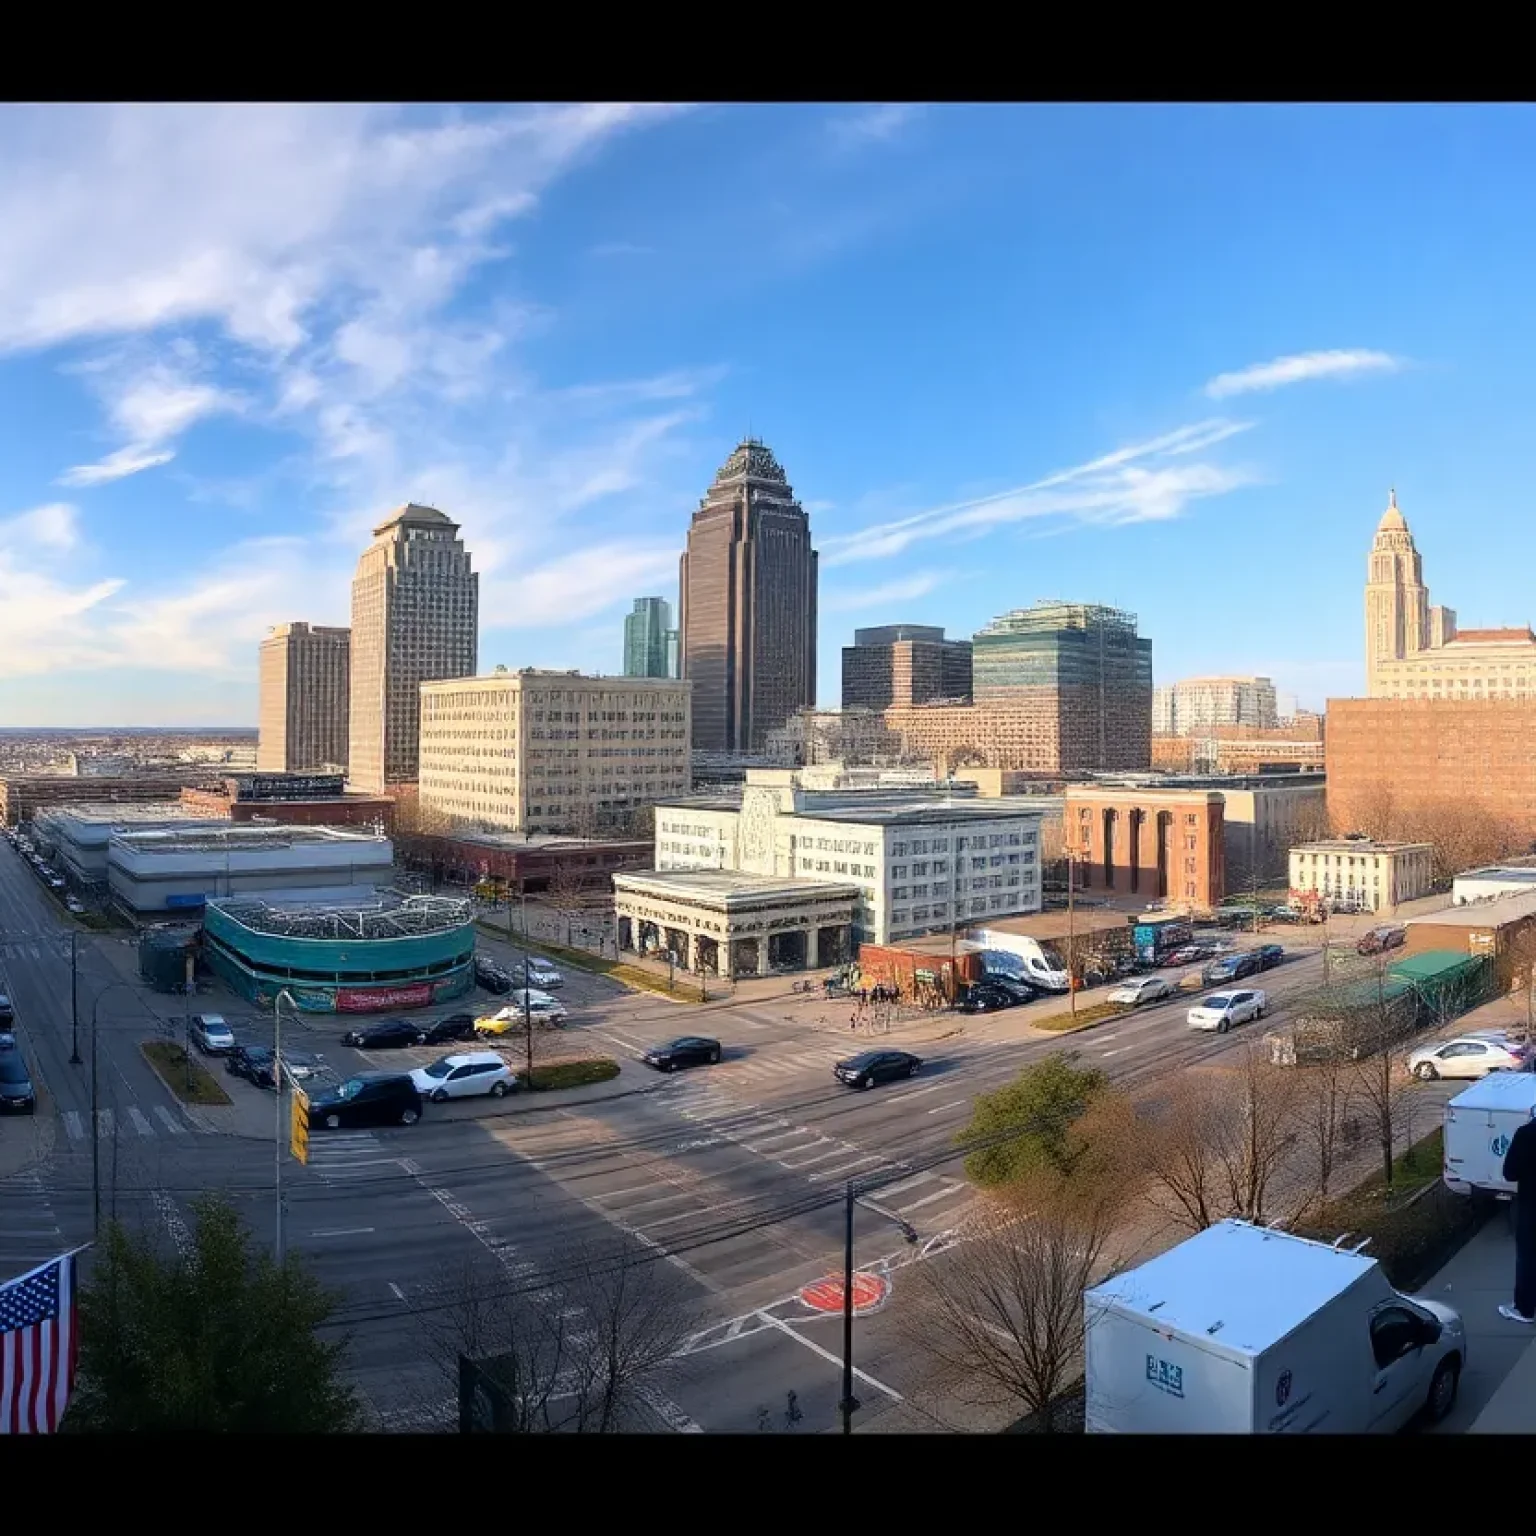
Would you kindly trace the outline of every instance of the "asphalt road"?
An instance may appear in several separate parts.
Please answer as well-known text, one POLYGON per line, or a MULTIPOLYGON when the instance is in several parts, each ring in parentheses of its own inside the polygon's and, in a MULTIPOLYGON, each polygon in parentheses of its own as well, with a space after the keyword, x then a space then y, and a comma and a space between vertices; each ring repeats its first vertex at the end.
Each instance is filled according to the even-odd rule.
MULTIPOLYGON (((453 1422, 452 1353, 440 1339, 442 1286, 468 1261, 499 1267, 508 1287, 558 1307, 575 1257, 586 1243, 624 1243, 671 1266, 697 1329, 690 1349, 654 1404, 658 1428, 813 1433, 835 1426, 841 1325, 802 1302, 801 1290, 841 1267, 846 1180, 878 1184, 855 1210, 857 1264, 885 1280, 884 1304, 856 1324, 861 1429, 900 1409, 910 1416, 924 1362, 902 1327, 903 1266, 940 1251, 970 1200, 953 1142, 976 1098, 1045 1054, 1066 1048, 1133 1088, 1236 1049, 1284 1016, 1285 999, 1318 984, 1322 962, 1315 950, 1258 979, 1276 1005, 1269 1021, 1219 1037, 1188 1029, 1187 997, 1063 1037, 1014 1039, 1016 1019, 956 1020, 948 1037, 914 1047, 925 1061, 916 1079, 860 1093, 833 1081, 833 1062, 877 1042, 813 1026, 802 997, 685 1008, 578 972, 568 975, 569 1038, 621 1060, 623 1097, 549 1105, 541 1099, 434 1106, 418 1127, 313 1134, 308 1168, 284 1161, 286 1239, 342 1297, 337 1330, 350 1338, 352 1369, 381 1425, 436 1428, 453 1422), (726 1047, 721 1064, 664 1078, 638 1064, 644 1048, 686 1032, 710 1033, 726 1047)), ((181 1239, 197 1193, 219 1187, 236 1198, 259 1241, 272 1241, 275 1210, 272 1144, 261 1121, 270 1097, 233 1083, 250 1110, 247 1134, 210 1135, 180 1108, 139 1055, 139 1045, 182 1009, 134 984, 130 949, 81 933, 79 978, 82 1054, 89 1060, 91 1002, 100 996, 97 1139, 93 1171, 89 1066, 70 1066, 69 919, 10 846, 0 844, 0 958, 23 1040, 57 1117, 54 1156, 37 1169, 0 1181, 0 1274, 15 1273, 90 1235, 94 1202, 181 1239)), ((340 1045, 343 1020, 313 1018, 284 1036, 342 1075, 362 1066, 412 1066, 441 1052, 360 1053, 340 1045)), ((240 1036, 270 1039, 270 1020, 216 993, 193 1005, 228 1017, 240 1036)), ((483 993, 442 1013, 487 1003, 483 993)))

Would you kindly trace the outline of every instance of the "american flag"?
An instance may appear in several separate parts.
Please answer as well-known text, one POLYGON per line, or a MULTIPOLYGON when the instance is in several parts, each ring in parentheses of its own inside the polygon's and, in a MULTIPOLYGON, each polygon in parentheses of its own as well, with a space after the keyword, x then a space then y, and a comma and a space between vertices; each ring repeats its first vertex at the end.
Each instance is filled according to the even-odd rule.
POLYGON ((0 1287, 0 1434, 50 1433, 56 1431, 67 1407, 75 1378, 77 1354, 76 1299, 76 1258, 71 1254, 50 1262, 0 1287))

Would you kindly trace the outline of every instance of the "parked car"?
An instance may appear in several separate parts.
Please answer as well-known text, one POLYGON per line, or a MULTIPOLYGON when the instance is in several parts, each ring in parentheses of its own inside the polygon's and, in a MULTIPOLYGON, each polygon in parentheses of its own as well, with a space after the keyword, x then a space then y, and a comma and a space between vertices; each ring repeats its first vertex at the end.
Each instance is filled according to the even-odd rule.
POLYGON ((1155 976, 1148 976, 1135 979, 1120 985, 1109 993, 1107 999, 1110 1003, 1130 1007, 1134 1007, 1164 999, 1176 995, 1176 989, 1167 979, 1155 976))
POLYGON ((234 1049, 236 1043, 234 1034, 221 1015, 211 1014, 207 1015, 193 1015, 189 1022, 189 1031, 192 1041, 204 1055, 218 1055, 225 1054, 234 1049))
POLYGON ((14 1008, 8 996, 0 993, 0 1025, 7 1025, 14 1022, 14 1008))
POLYGON ((474 977, 477 984, 483 989, 495 995, 503 995, 511 991, 514 983, 510 975, 502 968, 490 961, 477 955, 474 964, 474 977))
POLYGON ((1286 953, 1283 947, 1277 944, 1268 944, 1260 946, 1254 953, 1258 956, 1261 970, 1271 969, 1283 962, 1286 957, 1286 953))
POLYGON ((1003 1010, 1016 1005, 1018 999, 989 982, 969 986, 959 1005, 959 1012, 966 1014, 980 1014, 1003 1010))
POLYGON ((1192 943, 1180 947, 1171 952, 1161 961, 1161 965, 1166 968, 1187 966, 1203 962, 1211 957, 1215 952, 1215 946, 1208 943, 1192 943))
POLYGON ((225 1055, 225 1070, 230 1075, 254 1081, 253 1073, 264 1069, 270 1076, 270 1066, 273 1053, 269 1048, 263 1046, 235 1044, 225 1055))
POLYGON ((721 1058, 722 1050, 719 1040, 704 1037, 686 1036, 645 1052, 641 1060, 660 1071, 673 1071, 692 1066, 718 1063, 721 1058))
POLYGON ((422 1027, 412 1021, 397 1018, 383 1020, 375 1024, 347 1031, 342 1037, 343 1044, 363 1049, 389 1049, 415 1046, 418 1042, 422 1027))
POLYGON ((333 1091, 311 1099, 308 1110, 310 1127, 332 1129, 393 1124, 413 1125, 421 1119, 423 1105, 421 1095, 410 1075, 389 1073, 364 1073, 350 1078, 333 1091))
POLYGON ((419 1034, 418 1043, 424 1045, 434 1045, 473 1040, 475 1033, 475 1016, 471 1013, 459 1013, 447 1016, 424 1027, 419 1034))
POLYGON ((1012 999, 1015 1005, 1023 1005, 1034 1001, 1042 995, 1041 991, 1016 977, 987 974, 981 985, 1001 991, 1012 999))
POLYGON ((1448 1041, 1425 1045, 1415 1050, 1408 1058, 1408 1068, 1419 1080, 1481 1078, 1492 1072, 1525 1070, 1532 1062, 1532 1048, 1501 1030, 1469 1031, 1448 1041))
POLYGON ((1399 925, 1383 925, 1370 930, 1358 941, 1357 952, 1362 955, 1371 955, 1402 946, 1406 940, 1406 928, 1399 925))
POLYGON ((284 1049, 281 1058, 284 1079, 290 1087, 301 1087, 312 1082, 319 1076, 322 1065, 319 1058, 307 1053, 284 1049))
POLYGON ((487 1095, 499 1098, 511 1092, 518 1086, 516 1077, 500 1056, 490 1051, 446 1055, 430 1065, 411 1072, 410 1078, 421 1096, 435 1102, 444 1102, 451 1098, 487 1095))
POLYGON ((0 1112, 31 1114, 36 1111, 36 1094, 29 1070, 15 1036, 7 1033, 0 1035, 0 1112))
POLYGON ((567 1010, 557 1000, 541 994, 530 994, 525 1010, 520 994, 517 1001, 500 1009, 494 1014, 477 1018, 474 1023, 475 1034, 484 1036, 504 1034, 522 1029, 526 1022, 558 1025, 568 1017, 567 1010))
POLYGON ((1261 990, 1254 989, 1211 994, 1188 1011, 1187 1024, 1193 1028, 1224 1033, 1234 1026, 1263 1017, 1267 1007, 1267 995, 1261 990))
POLYGON ((525 974, 528 985, 543 988, 557 988, 563 985, 564 978, 561 972, 549 961, 536 957, 530 957, 525 968, 525 974))
POLYGON ((878 1083, 900 1078, 910 1078, 918 1072, 922 1065, 921 1058, 903 1051, 868 1051, 839 1062, 834 1067, 834 1076, 845 1085, 865 1089, 871 1088, 878 1083))
MULTIPOLYGON (((273 1050, 263 1047, 247 1047, 245 1051, 245 1066, 239 1074, 258 1088, 273 1090, 276 1086, 276 1058, 273 1050)), ((282 1071, 284 1079, 290 1086, 300 1086, 317 1076, 319 1064, 316 1058, 306 1053, 286 1050, 282 1051, 282 1071)))
POLYGON ((85 911, 85 906, 76 898, 72 896, 66 898, 65 903, 67 910, 76 915, 83 915, 85 911))
POLYGON ((1256 974, 1262 967, 1256 950, 1217 957, 1207 964, 1202 972, 1202 983, 1207 986, 1218 986, 1256 974))

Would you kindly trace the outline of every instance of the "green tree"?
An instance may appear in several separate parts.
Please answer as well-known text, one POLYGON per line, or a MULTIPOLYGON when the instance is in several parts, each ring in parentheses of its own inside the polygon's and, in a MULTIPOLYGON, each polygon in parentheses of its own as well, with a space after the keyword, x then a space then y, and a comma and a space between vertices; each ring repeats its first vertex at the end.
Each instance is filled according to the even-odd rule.
POLYGON ((212 1194, 197 1202, 191 1239, 183 1253, 163 1254, 146 1238, 112 1224, 105 1229, 89 1282, 81 1289, 79 1379, 67 1420, 70 1429, 111 1432, 336 1432, 358 1428, 360 1413, 354 1393, 339 1377, 345 1345, 317 1339, 316 1329, 331 1318, 336 1300, 292 1257, 279 1268, 265 1253, 253 1252, 248 1232, 224 1197, 212 1194))
POLYGON ((966 1158, 966 1173, 977 1184, 990 1189, 1012 1184, 1043 1170, 1069 1176, 1088 1150, 1085 1142, 1071 1133, 1074 1125, 1107 1087, 1107 1078, 1099 1069, 1074 1065, 1075 1056, 1057 1052, 1024 1069, 1013 1082, 976 1099, 971 1120, 957 1138, 960 1145, 981 1144, 966 1158))

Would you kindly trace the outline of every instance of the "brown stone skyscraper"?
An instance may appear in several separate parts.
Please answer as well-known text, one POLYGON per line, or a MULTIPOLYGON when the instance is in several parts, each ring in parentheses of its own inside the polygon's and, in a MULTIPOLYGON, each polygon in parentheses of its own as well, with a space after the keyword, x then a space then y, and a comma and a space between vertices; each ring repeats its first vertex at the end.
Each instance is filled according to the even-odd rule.
POLYGON ((304 621, 275 626, 260 646, 257 769, 262 772, 307 772, 333 765, 344 770, 348 764, 350 631, 341 627, 312 626, 304 621))
POLYGON ((680 568, 680 669, 692 686, 692 739, 697 751, 760 751, 770 730, 782 725, 796 709, 815 705, 818 557, 812 548, 808 520, 773 453, 758 439, 744 439, 723 465, 695 513, 680 568))

